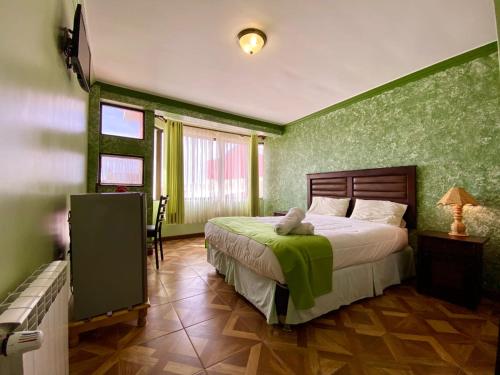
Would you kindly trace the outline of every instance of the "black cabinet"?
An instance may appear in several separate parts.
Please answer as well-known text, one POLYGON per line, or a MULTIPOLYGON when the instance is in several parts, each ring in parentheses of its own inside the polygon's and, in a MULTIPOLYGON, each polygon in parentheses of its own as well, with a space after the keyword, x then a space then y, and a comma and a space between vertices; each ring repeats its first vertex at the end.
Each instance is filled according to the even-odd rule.
POLYGON ((146 237, 146 206, 144 193, 107 193, 105 194, 84 194, 71 196, 71 260, 73 293, 74 301, 73 320, 80 320, 141 304, 147 302, 146 237))

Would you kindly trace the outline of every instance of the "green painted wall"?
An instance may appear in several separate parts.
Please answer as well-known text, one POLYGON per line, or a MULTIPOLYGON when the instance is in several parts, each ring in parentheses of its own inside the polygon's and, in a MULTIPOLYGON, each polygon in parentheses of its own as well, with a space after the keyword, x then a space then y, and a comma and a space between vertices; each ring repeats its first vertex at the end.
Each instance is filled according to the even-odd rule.
POLYGON ((0 5, 2 20, 0 27, 0 125, 2 132, 0 139, 0 300, 40 265, 52 260, 55 252, 54 239, 63 247, 67 246, 68 232, 66 220, 68 196, 72 193, 84 192, 86 184, 87 112, 88 95, 79 88, 75 75, 67 70, 58 48, 59 27, 72 27, 74 4, 72 0, 16 1, 1 0, 0 5))
MULTIPOLYGON (((140 188, 129 188, 130 191, 143 191, 147 193, 148 211, 148 220, 151 224, 156 211, 153 207, 152 195, 153 169, 153 149, 154 111, 159 110, 240 127, 277 134, 281 134, 284 130, 281 126, 265 122, 186 103, 107 84, 98 82, 92 86, 90 94, 89 112, 87 190, 89 192, 98 192, 114 191, 114 187, 104 186, 98 186, 99 158, 99 153, 110 153, 143 156, 145 160, 145 186, 140 188), (139 107, 145 110, 145 140, 136 140, 117 137, 100 135, 100 104, 103 100, 125 105, 139 107)), ((199 232, 200 225, 194 226, 175 225, 164 231, 165 235, 178 235, 199 232)))
POLYGON ((148 212, 147 218, 149 224, 151 223, 152 207, 153 158, 154 122, 154 113, 151 109, 144 107, 144 120, 145 124, 144 135, 144 139, 140 140, 106 135, 100 135, 100 105, 101 101, 111 100, 125 105, 130 104, 137 107, 136 101, 127 96, 118 96, 111 93, 98 84, 93 84, 90 94, 89 113, 88 146, 87 192, 113 192, 116 188, 113 186, 104 186, 98 185, 99 173, 99 153, 118 154, 144 157, 144 187, 128 187, 128 191, 137 191, 146 193, 148 212))
POLYGON ((500 221, 500 153, 499 68, 497 50, 486 55, 394 88, 346 106, 312 116, 287 127, 283 137, 269 138, 266 143, 265 209, 267 214, 275 210, 306 205, 306 173, 407 165, 417 165, 418 193, 418 230, 431 229, 448 231, 452 217, 450 209, 436 207, 436 203, 452 185, 462 186, 481 202, 482 207, 465 207, 465 221, 471 234, 492 237, 485 250, 485 283, 488 288, 500 290, 500 232, 498 228, 500 221))
MULTIPOLYGON (((497 32, 497 43, 499 43, 500 45, 500 0, 496 0, 494 1, 495 7, 496 20, 497 32)), ((500 55, 500 48, 499 50, 499 57, 500 55)), ((500 60, 499 58, 499 62, 500 64, 500 60)))

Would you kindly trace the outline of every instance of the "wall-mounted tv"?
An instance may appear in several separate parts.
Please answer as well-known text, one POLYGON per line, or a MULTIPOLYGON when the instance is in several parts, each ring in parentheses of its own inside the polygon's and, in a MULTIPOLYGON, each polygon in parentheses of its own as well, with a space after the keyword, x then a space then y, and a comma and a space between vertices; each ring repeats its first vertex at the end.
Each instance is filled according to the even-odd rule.
POLYGON ((90 88, 91 60, 91 56, 82 9, 81 4, 78 4, 75 12, 70 55, 71 65, 76 74, 81 87, 88 92, 90 88))

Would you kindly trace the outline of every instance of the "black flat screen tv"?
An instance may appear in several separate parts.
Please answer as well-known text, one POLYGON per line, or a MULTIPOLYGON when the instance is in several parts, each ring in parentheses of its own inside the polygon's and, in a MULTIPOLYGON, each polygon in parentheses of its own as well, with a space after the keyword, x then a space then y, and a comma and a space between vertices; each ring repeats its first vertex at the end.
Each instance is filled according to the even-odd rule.
POLYGON ((91 55, 89 47, 81 4, 78 4, 75 13, 74 18, 73 33, 71 49, 71 63, 73 70, 76 74, 80 85, 85 91, 89 92, 90 88, 91 60, 91 55))

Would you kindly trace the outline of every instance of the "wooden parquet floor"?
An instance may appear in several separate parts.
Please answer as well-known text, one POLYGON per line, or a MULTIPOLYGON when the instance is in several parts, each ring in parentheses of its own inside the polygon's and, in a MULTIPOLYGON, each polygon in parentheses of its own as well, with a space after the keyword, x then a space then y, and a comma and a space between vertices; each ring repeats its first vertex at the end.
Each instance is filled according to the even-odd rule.
POLYGON ((135 322, 124 323, 83 334, 79 346, 70 349, 70 374, 334 374, 489 374, 494 374, 500 305, 484 299, 475 312, 430 297, 419 295, 412 285, 395 286, 386 290, 383 296, 363 300, 285 332, 279 327, 267 325, 263 316, 219 276, 207 262, 203 238, 164 242, 166 255, 159 271, 153 269, 153 259, 149 259, 148 282, 151 307, 148 314, 148 324, 142 328, 137 327, 135 322))

